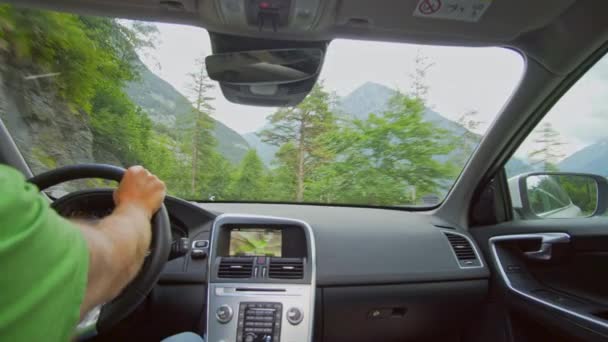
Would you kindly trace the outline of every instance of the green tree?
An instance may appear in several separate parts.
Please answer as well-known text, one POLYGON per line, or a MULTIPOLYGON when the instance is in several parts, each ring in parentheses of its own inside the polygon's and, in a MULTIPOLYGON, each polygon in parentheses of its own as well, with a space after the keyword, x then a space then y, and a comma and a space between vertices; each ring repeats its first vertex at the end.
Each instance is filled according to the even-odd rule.
POLYGON ((321 142, 320 137, 336 128, 336 118, 330 107, 330 96, 324 89, 321 82, 313 87, 312 91, 301 103, 294 107, 280 109, 269 117, 270 128, 263 130, 259 135, 263 141, 282 148, 284 152, 277 154, 277 159, 284 169, 293 170, 296 184, 294 196, 295 201, 302 201, 304 197, 306 179, 316 168, 332 159, 331 152, 321 142), (287 148, 294 154, 284 153, 287 148))
POLYGON ((411 82, 411 89, 409 94, 411 97, 420 99, 422 102, 426 102, 426 96, 428 95, 429 87, 426 81, 428 71, 433 67, 435 63, 430 61, 428 57, 423 54, 418 49, 414 58, 414 72, 409 75, 411 82))
POLYGON ((476 132, 483 122, 477 119, 478 112, 475 110, 471 110, 466 112, 458 118, 457 123, 465 130, 459 137, 455 137, 455 152, 453 158, 452 158, 455 165, 460 168, 464 168, 464 166, 476 148, 480 140, 480 136, 476 132))
POLYGON ((560 135, 553 127, 550 122, 544 122, 536 129, 533 132, 534 139, 533 139, 536 149, 532 151, 527 155, 533 166, 540 168, 545 171, 559 171, 557 164, 564 156, 564 155, 561 149, 565 144, 562 140, 560 135))
POLYGON ((203 57, 195 60, 196 71, 189 74, 190 80, 191 99, 193 111, 184 117, 187 122, 184 137, 186 141, 184 145, 190 156, 191 165, 190 169, 191 195, 196 197, 200 196, 204 186, 209 184, 204 179, 206 175, 200 172, 209 166, 211 157, 213 157, 217 141, 213 135, 214 123, 210 116, 214 108, 209 103, 214 99, 207 94, 214 87, 207 75, 203 57))
POLYGON ((202 194, 202 198, 211 201, 228 199, 229 196, 230 186, 232 180, 230 176, 233 172, 234 167, 228 160, 215 150, 214 150, 205 158, 204 162, 199 169, 201 173, 202 194))
POLYGON ((267 189, 266 194, 268 195, 265 199, 273 201, 294 201, 297 187, 297 182, 296 178, 297 168, 296 150, 295 146, 291 141, 282 145, 276 153, 275 158, 271 164, 271 169, 267 171, 265 184, 267 189))
MULTIPOLYGON (((98 32, 93 31, 83 22, 83 18, 75 15, 24 9, 17 8, 9 5, 1 5, 0 10, 0 16, 3 26, 0 35, 8 53, 3 56, 8 64, 26 69, 35 75, 41 73, 53 75, 55 86, 58 93, 77 109, 90 110, 90 101, 94 96, 99 82, 107 79, 117 83, 129 77, 122 67, 124 63, 110 51, 106 50, 98 43, 105 38, 98 32)), ((118 25, 110 19, 103 19, 111 24, 118 25)))
POLYGON ((189 184, 186 178, 182 174, 184 169, 188 167, 184 161, 184 157, 179 151, 179 147, 177 142, 167 135, 161 134, 155 134, 153 139, 149 139, 146 150, 142 155, 142 164, 166 183, 169 194, 179 196, 183 194, 187 194, 189 189, 189 184))
POLYGON ((241 161, 235 173, 235 178, 231 186, 230 195, 232 199, 239 200, 259 200, 265 198, 265 168, 255 149, 250 149, 241 161))
POLYGON ((335 191, 333 200, 349 203, 388 205, 401 204, 414 204, 416 200, 427 194, 436 194, 445 189, 447 180, 454 176, 456 170, 450 162, 439 162, 435 156, 446 155, 454 148, 453 139, 448 132, 421 118, 425 108, 422 100, 399 93, 392 98, 388 110, 379 115, 371 114, 367 120, 355 120, 352 125, 341 130, 328 140, 337 155, 336 161, 330 166, 322 170, 326 175, 323 181, 330 184, 329 188, 335 191))
POLYGON ((593 179, 582 176, 565 175, 563 176, 553 176, 553 177, 567 194, 574 205, 578 206, 581 210, 582 216, 590 216, 596 209, 598 204, 597 201, 598 197, 597 196, 598 185, 593 179))

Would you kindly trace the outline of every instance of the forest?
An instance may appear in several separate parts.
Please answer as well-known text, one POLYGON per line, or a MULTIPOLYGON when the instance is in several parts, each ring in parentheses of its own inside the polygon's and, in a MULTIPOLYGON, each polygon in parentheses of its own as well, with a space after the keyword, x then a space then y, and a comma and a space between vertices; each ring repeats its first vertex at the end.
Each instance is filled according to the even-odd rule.
MULTIPOLYGON (((170 194, 189 199, 208 201, 248 201, 337 203, 371 205, 420 205, 425 197, 433 196, 440 201, 462 169, 479 138, 472 131, 479 125, 473 112, 464 114, 459 121, 466 133, 458 136, 424 119, 426 87, 424 83, 425 70, 431 65, 423 59, 414 61, 418 67, 413 77, 413 91, 396 93, 385 111, 371 114, 367 119, 351 119, 335 108, 333 95, 320 81, 303 102, 294 107, 280 108, 269 114, 267 127, 258 134, 262 141, 276 146, 278 150, 270 166, 264 164, 255 149, 250 149, 238 163, 233 163, 218 151, 213 129, 214 99, 209 95, 214 83, 207 77, 203 58, 197 60, 195 69, 189 74, 191 111, 180 114, 173 126, 153 122, 142 108, 138 107, 125 92, 126 83, 137 81, 142 70, 137 53, 140 49, 154 49, 156 27, 152 24, 137 22, 124 23, 113 19, 88 17, 59 13, 19 9, 9 6, 0 6, 0 54, 5 62, 38 73, 57 73, 53 81, 58 95, 73 109, 72 115, 85 117, 92 131, 94 148, 111 152, 123 166, 142 164, 166 182, 170 194)), ((44 149, 46 146, 27 146, 31 149, 44 149)))

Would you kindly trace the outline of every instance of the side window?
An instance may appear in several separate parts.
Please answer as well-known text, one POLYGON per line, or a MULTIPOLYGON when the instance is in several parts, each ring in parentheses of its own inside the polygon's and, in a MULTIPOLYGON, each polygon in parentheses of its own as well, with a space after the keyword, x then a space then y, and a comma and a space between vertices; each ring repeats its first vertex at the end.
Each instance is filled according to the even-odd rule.
POLYGON ((588 217, 597 214, 598 194, 598 182, 603 182, 608 173, 608 102, 606 98, 608 91, 608 57, 604 57, 591 69, 562 97, 525 140, 514 155, 505 166, 513 208, 516 217, 528 219, 588 217))

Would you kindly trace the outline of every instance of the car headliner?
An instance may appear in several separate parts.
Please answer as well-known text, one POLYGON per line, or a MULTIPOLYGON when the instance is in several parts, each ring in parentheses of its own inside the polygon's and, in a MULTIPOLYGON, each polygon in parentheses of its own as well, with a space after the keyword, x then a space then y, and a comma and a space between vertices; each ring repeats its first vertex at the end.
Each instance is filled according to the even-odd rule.
MULTIPOLYGON (((179 0, 173 1, 151 0, 9 0, 8 3, 88 14, 177 23, 200 26, 210 31, 235 35, 284 40, 330 40, 336 38, 344 38, 395 41, 440 45, 503 46, 521 50, 527 56, 536 60, 552 72, 564 75, 581 63, 591 46, 590 42, 607 34, 608 26, 603 24, 608 6, 605 1, 545 0, 494 0, 479 22, 474 23, 451 20, 420 18, 412 15, 419 0, 327 0, 321 1, 321 11, 312 30, 301 32, 260 32, 257 28, 245 29, 224 24, 215 6, 216 2, 209 0, 179 0), (181 9, 166 6, 170 3, 181 3, 181 9)), ((597 43, 602 44, 602 38, 597 43)))
POLYGON ((86 14, 196 25, 214 32, 251 37, 287 40, 330 40, 335 38, 392 41, 440 45, 483 46, 501 46, 519 51, 526 59, 526 69, 519 87, 512 96, 488 131, 460 177, 443 203, 433 214, 440 219, 442 225, 459 225, 467 228, 470 207, 477 194, 477 185, 493 176, 512 154, 514 150, 564 91, 597 59, 603 54, 608 35, 608 22, 604 19, 608 10, 608 1, 582 0, 494 0, 478 23, 413 17, 413 13, 418 0, 325 0, 313 29, 305 32, 260 32, 256 29, 235 28, 223 24, 215 6, 216 2, 209 0, 179 0, 181 8, 167 7, 167 1, 151 0, 12 0, 7 2, 15 5, 67 11, 86 14))

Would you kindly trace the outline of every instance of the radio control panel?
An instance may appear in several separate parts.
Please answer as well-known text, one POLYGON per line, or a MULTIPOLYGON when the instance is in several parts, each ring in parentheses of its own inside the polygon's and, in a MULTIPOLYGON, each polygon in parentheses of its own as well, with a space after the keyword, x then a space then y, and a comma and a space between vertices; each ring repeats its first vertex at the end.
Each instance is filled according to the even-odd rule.
POLYGON ((280 303, 240 302, 237 329, 237 342, 279 342, 281 334, 282 304, 280 303))

